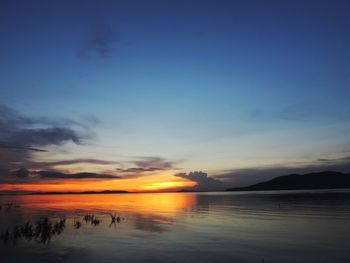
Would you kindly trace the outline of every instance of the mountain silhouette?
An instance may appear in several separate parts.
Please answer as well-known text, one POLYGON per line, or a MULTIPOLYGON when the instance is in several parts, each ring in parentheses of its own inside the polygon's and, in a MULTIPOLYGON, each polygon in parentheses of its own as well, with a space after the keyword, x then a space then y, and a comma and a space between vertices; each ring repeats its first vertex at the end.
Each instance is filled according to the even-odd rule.
POLYGON ((280 176, 270 180, 245 187, 233 188, 227 189, 227 191, 249 191, 272 190, 287 190, 310 189, 325 189, 346 188, 350 188, 350 174, 346 173, 337 172, 331 171, 323 171, 325 172, 302 174, 293 174, 282 176, 280 176))

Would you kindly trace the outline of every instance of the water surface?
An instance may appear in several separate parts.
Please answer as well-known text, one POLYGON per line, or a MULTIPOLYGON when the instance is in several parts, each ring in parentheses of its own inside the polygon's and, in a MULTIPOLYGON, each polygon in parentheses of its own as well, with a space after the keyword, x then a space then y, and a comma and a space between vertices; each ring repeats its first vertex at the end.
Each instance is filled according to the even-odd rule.
POLYGON ((2 207, 0 213, 0 254, 1 262, 178 262, 350 262, 349 246, 350 242, 350 190, 329 190, 327 191, 295 191, 223 193, 185 193, 139 194, 73 195, 42 195, 0 196, 2 207), (46 220, 53 226, 65 218, 64 227, 58 231, 52 230, 49 235, 27 237, 22 232, 27 222, 32 225, 33 229, 46 220), (85 214, 93 214, 99 223, 95 224, 84 220, 85 214), (120 216, 118 221, 112 222, 110 213, 120 216), (12 207, 7 207, 5 203, 13 203, 12 207))

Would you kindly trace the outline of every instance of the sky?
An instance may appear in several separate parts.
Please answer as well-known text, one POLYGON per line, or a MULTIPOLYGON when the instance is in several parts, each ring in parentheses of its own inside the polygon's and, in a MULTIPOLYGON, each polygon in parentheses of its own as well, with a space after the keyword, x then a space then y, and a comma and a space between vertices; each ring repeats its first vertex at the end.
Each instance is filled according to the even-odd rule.
POLYGON ((350 95, 350 2, 338 0, 278 1, 166 1, 18 1, 0 0, 0 190, 35 191, 74 191, 97 190, 160 191, 187 189, 203 190, 219 190, 259 182, 280 175, 331 170, 350 172, 350 106, 348 102, 350 95))

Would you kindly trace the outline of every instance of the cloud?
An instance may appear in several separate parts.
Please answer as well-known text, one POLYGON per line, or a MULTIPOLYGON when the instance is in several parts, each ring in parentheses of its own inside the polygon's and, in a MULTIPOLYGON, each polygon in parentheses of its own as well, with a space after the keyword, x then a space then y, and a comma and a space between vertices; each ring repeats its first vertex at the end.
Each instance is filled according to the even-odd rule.
POLYGON ((60 180, 61 179, 119 179, 120 177, 116 175, 111 174, 99 173, 90 173, 86 172, 78 173, 65 173, 57 171, 35 170, 29 170, 25 168, 21 168, 16 170, 13 170, 9 172, 5 170, 0 170, 2 174, 0 182, 10 184, 20 184, 41 183, 45 180, 56 179, 60 180))
POLYGON ((123 168, 117 168, 116 170, 122 173, 135 173, 150 172, 162 170, 164 169, 154 168, 155 167, 147 168, 136 167, 133 167, 129 168, 121 169, 123 168))
POLYGON ((195 171, 187 174, 185 173, 179 173, 175 175, 175 176, 183 178, 197 183, 197 185, 192 189, 199 191, 212 191, 223 190, 224 187, 221 181, 208 176, 206 173, 199 171, 195 171))
POLYGON ((166 161, 164 158, 156 157, 143 157, 143 159, 142 160, 134 161, 134 162, 139 168, 150 169, 155 168, 153 169, 163 170, 172 169, 174 164, 174 163, 170 161, 166 161))
POLYGON ((22 147, 26 148, 30 148, 29 146, 59 145, 67 141, 71 141, 77 144, 81 143, 83 136, 74 129, 72 127, 72 123, 77 124, 77 122, 65 120, 64 121, 60 120, 56 121, 45 118, 31 118, 23 115, 5 105, 0 105, 0 141, 7 143, 0 143, 8 148, 18 148, 22 147))
POLYGON ((82 164, 82 163, 86 164, 105 165, 110 165, 118 163, 116 162, 110 161, 97 159, 83 158, 80 159, 62 160, 59 161, 45 162, 27 161, 25 165, 31 170, 49 170, 47 171, 58 170, 54 167, 58 166, 62 166, 78 164, 82 164))
POLYGON ((144 176, 153 172, 177 169, 174 162, 168 161, 163 158, 159 157, 143 157, 138 160, 131 161, 131 162, 135 167, 122 168, 118 168, 116 169, 119 173, 124 174, 123 178, 135 178, 139 177, 144 176))
POLYGON ((335 159, 319 159, 315 161, 311 164, 304 164, 299 166, 295 165, 284 165, 269 167, 255 167, 243 169, 234 169, 222 172, 215 175, 216 178, 220 179, 223 183, 229 187, 239 187, 246 186, 271 179, 278 176, 293 174, 297 173, 302 174, 314 172, 329 171, 350 172, 350 157, 342 157, 335 159))
POLYGON ((111 27, 107 24, 103 23, 100 23, 90 27, 87 36, 78 52, 78 56, 81 58, 89 58, 95 56, 102 58, 107 58, 112 54, 113 50, 113 45, 118 39, 116 34, 111 27))
POLYGON ((321 158, 316 161, 323 162, 331 163, 338 162, 347 161, 349 160, 350 162, 350 156, 346 156, 346 157, 337 158, 335 159, 331 159, 321 158))
POLYGON ((38 146, 55 145, 59 145, 65 142, 70 141, 74 142, 76 144, 81 144, 81 138, 79 134, 74 130, 70 128, 62 127, 48 127, 50 128, 45 128, 39 129, 41 128, 23 129, 18 130, 13 134, 9 134, 6 139, 6 141, 13 145, 17 143, 21 145, 25 144, 29 146, 38 146))
POLYGON ((68 142, 72 142, 76 144, 83 144, 85 140, 91 137, 91 134, 88 127, 84 123, 80 123, 76 121, 67 119, 50 119, 43 117, 28 117, 3 104, 0 104, 0 167, 4 169, 11 170, 20 167, 26 167, 26 164, 32 161, 33 153, 36 152, 44 152, 46 146, 57 145, 61 145, 68 142))
POLYGON ((28 169, 24 168, 21 168, 17 170, 11 172, 11 175, 21 178, 26 178, 30 175, 30 171, 28 169))
POLYGON ((69 174, 60 172, 52 171, 39 171, 33 173, 36 174, 41 178, 48 179, 116 179, 121 178, 115 175, 105 174, 89 173, 83 172, 85 173, 77 173, 69 174))
POLYGON ((30 151, 43 152, 49 152, 46 150, 36 148, 26 147, 14 146, 2 144, 0 142, 0 148, 11 149, 26 150, 30 151))
POLYGON ((107 165, 114 164, 117 162, 103 160, 97 159, 83 159, 84 158, 80 159, 65 160, 59 161, 49 162, 37 163, 44 166, 48 166, 51 167, 53 166, 68 165, 83 163, 92 164, 103 165, 107 165))

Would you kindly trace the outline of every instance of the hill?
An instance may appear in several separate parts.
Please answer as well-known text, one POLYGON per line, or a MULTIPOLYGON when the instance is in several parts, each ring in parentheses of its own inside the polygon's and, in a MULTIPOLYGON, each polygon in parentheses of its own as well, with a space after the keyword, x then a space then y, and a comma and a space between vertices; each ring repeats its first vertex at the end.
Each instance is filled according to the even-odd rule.
POLYGON ((350 174, 342 173, 340 172, 327 171, 323 172, 304 174, 293 174, 284 176, 280 176, 268 181, 255 184, 250 186, 237 188, 232 188, 226 190, 228 191, 250 191, 273 190, 287 190, 310 189, 325 189, 346 188, 350 188, 350 174))

